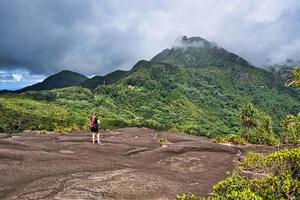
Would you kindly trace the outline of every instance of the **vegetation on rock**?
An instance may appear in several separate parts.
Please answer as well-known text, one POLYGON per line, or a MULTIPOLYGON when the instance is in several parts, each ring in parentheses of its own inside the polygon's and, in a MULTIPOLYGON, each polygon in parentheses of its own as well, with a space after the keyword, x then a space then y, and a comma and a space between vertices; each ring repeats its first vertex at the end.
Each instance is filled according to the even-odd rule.
POLYGON ((241 163, 241 168, 252 171, 253 172, 266 174, 261 178, 253 178, 242 176, 236 173, 216 184, 213 188, 213 193, 208 198, 200 197, 194 194, 190 196, 185 194, 177 195, 176 200, 222 200, 220 199, 232 200, 245 199, 252 200, 275 199, 273 200, 294 199, 300 199, 300 148, 290 149, 291 150, 285 149, 278 152, 274 152, 267 155, 263 155, 256 153, 248 153, 241 163))

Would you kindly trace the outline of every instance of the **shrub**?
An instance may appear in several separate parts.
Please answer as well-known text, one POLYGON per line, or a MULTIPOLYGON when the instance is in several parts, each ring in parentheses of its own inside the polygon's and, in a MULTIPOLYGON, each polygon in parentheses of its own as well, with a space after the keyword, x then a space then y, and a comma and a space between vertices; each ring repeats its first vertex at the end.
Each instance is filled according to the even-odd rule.
POLYGON ((294 179, 290 173, 285 173, 275 176, 269 176, 259 179, 253 179, 235 174, 228 178, 220 182, 214 186, 214 195, 215 199, 275 199, 273 200, 280 199, 296 199, 300 197, 297 190, 300 185, 298 180, 294 179), (240 196, 244 194, 244 197, 240 196))
POLYGON ((261 112, 254 108, 253 104, 249 104, 241 108, 240 112, 239 113, 241 121, 242 124, 244 128, 243 133, 243 137, 250 143, 254 144, 275 145, 279 143, 279 140, 277 139, 275 134, 273 130, 273 122, 271 117, 265 113, 261 112))
POLYGON ((176 196, 175 200, 231 200, 259 200, 270 199, 274 200, 293 199, 299 199, 300 197, 298 190, 300 186, 300 182, 292 177, 291 173, 284 173, 277 176, 269 176, 259 179, 252 179, 247 177, 243 177, 237 174, 234 174, 226 179, 221 181, 213 187, 213 192, 210 197, 206 198, 201 197, 194 195, 188 196, 184 194, 178 195, 176 196))
POLYGON ((258 110, 251 104, 247 104, 249 105, 246 105, 240 109, 239 114, 241 121, 242 125, 247 128, 253 128, 257 126, 257 124, 258 110))
POLYGON ((242 161, 240 165, 241 168, 247 170, 258 172, 263 172, 262 170, 264 169, 266 165, 265 161, 265 157, 261 154, 252 152, 248 152, 242 161))
POLYGON ((168 130, 168 131, 172 133, 178 133, 181 132, 177 129, 179 128, 173 127, 168 130))
POLYGON ((175 198, 175 200, 205 200, 206 198, 201 197, 194 195, 196 194, 188 195, 184 193, 180 194, 178 194, 175 198))
POLYGON ((142 122, 142 126, 143 126, 157 130, 162 130, 163 125, 156 121, 152 119, 147 119, 149 120, 145 120, 142 122))
POLYGON ((47 134, 47 131, 46 130, 42 130, 37 133, 42 135, 44 134, 47 134))
POLYGON ((168 141, 166 137, 164 136, 160 136, 159 138, 159 142, 161 146, 166 144, 168 141))
POLYGON ((106 129, 111 129, 115 128, 124 127, 128 126, 128 122, 123 118, 119 117, 120 118, 102 118, 101 121, 101 125, 100 123, 101 128, 106 129))
POLYGON ((276 145, 279 142, 275 135, 273 131, 273 125, 272 118, 269 116, 265 114, 261 114, 259 119, 258 120, 257 124, 258 124, 254 133, 249 139, 250 142, 254 144, 255 144, 276 145))
POLYGON ((292 149, 286 149, 276 152, 274 152, 268 155, 264 155, 257 153, 249 152, 243 160, 242 159, 241 165, 242 169, 245 169, 253 171, 265 172, 270 174, 274 174, 275 175, 284 173, 286 171, 291 171, 293 175, 295 178, 299 176, 300 172, 300 148, 296 148, 292 149))
POLYGON ((284 121, 282 123, 282 130, 283 134, 282 141, 284 143, 290 143, 294 145, 298 144, 298 143, 300 139, 300 114, 299 112, 298 116, 288 115, 284 121))
POLYGON ((246 139, 240 136, 241 135, 229 134, 231 135, 227 135, 219 137, 216 137, 212 140, 215 142, 227 143, 231 143, 237 145, 245 145, 247 143, 246 139))
POLYGON ((180 125, 180 130, 182 130, 182 132, 183 132, 194 135, 199 135, 200 133, 199 128, 200 127, 196 124, 186 123, 188 124, 185 124, 181 126, 180 125))
POLYGON ((272 153, 266 157, 265 161, 267 166, 273 174, 279 174, 283 172, 284 171, 291 171, 294 177, 299 179, 300 177, 300 148, 295 148, 290 150, 286 149, 276 152, 272 153))

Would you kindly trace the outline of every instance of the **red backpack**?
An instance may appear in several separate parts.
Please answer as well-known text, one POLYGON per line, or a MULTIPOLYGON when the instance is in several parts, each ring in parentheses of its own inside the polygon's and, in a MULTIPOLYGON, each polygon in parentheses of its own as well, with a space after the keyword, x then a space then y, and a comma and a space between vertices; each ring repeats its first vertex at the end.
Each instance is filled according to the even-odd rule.
POLYGON ((90 120, 90 125, 89 123, 90 128, 96 127, 95 126, 95 118, 93 116, 90 120))

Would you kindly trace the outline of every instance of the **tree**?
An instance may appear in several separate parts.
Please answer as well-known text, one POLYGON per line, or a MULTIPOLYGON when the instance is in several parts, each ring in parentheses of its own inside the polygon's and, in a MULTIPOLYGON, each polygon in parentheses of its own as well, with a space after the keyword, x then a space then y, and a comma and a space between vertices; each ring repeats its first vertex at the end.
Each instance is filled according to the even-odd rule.
POLYGON ((289 76, 288 74, 288 78, 286 82, 286 86, 291 86, 293 85, 299 87, 300 85, 300 67, 296 67, 291 70, 289 76))
POLYGON ((292 143, 293 145, 297 145, 299 140, 300 140, 300 114, 299 112, 298 116, 288 115, 285 120, 284 120, 282 124, 283 140, 284 143, 292 143))
MULTIPOLYGON (((288 115, 282 124, 283 137, 283 141, 286 143, 291 143, 294 145, 298 144, 298 143, 300 139, 300 113, 298 113, 298 116, 288 115)), ((298 67, 296 67, 292 69, 287 81, 286 84, 288 86, 294 85, 295 86, 300 87, 300 68, 298 67)))
POLYGON ((249 129, 250 128, 256 127, 256 116, 258 112, 251 103, 241 108, 240 112, 239 113, 239 117, 240 115, 241 122, 244 127, 249 129))
POLYGON ((250 138, 251 142, 254 143, 261 144, 265 144, 274 145, 278 143, 278 142, 276 139, 275 132, 274 134, 273 127, 273 121, 271 117, 265 113, 260 112, 258 120, 257 124, 258 124, 255 130, 255 133, 253 138, 250 138))
POLYGON ((249 104, 243 107, 242 107, 239 113, 240 118, 242 124, 244 128, 243 134, 242 136, 249 142, 255 144, 266 144, 273 145, 277 143, 276 137, 273 130, 273 122, 271 117, 265 113, 263 112, 258 111, 252 104, 249 104))

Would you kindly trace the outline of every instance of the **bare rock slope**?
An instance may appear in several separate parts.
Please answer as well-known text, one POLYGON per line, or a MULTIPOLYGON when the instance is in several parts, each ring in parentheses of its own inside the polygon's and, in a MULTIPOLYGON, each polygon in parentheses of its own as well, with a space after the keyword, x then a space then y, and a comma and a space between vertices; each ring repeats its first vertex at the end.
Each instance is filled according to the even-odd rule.
POLYGON ((105 131, 101 132, 102 145, 91 144, 91 133, 77 133, 65 135, 53 134, 38 135, 31 133, 26 133, 8 138, 0 138, 0 199, 105 199, 109 200, 116 199, 173 199, 176 194, 183 192, 207 195, 212 190, 212 185, 226 177, 226 173, 235 167, 234 159, 239 152, 238 148, 213 143, 206 138, 163 132, 156 132, 152 130, 143 128, 125 128, 111 132, 105 131), (168 147, 160 147, 159 139, 162 135, 168 139, 168 147))

